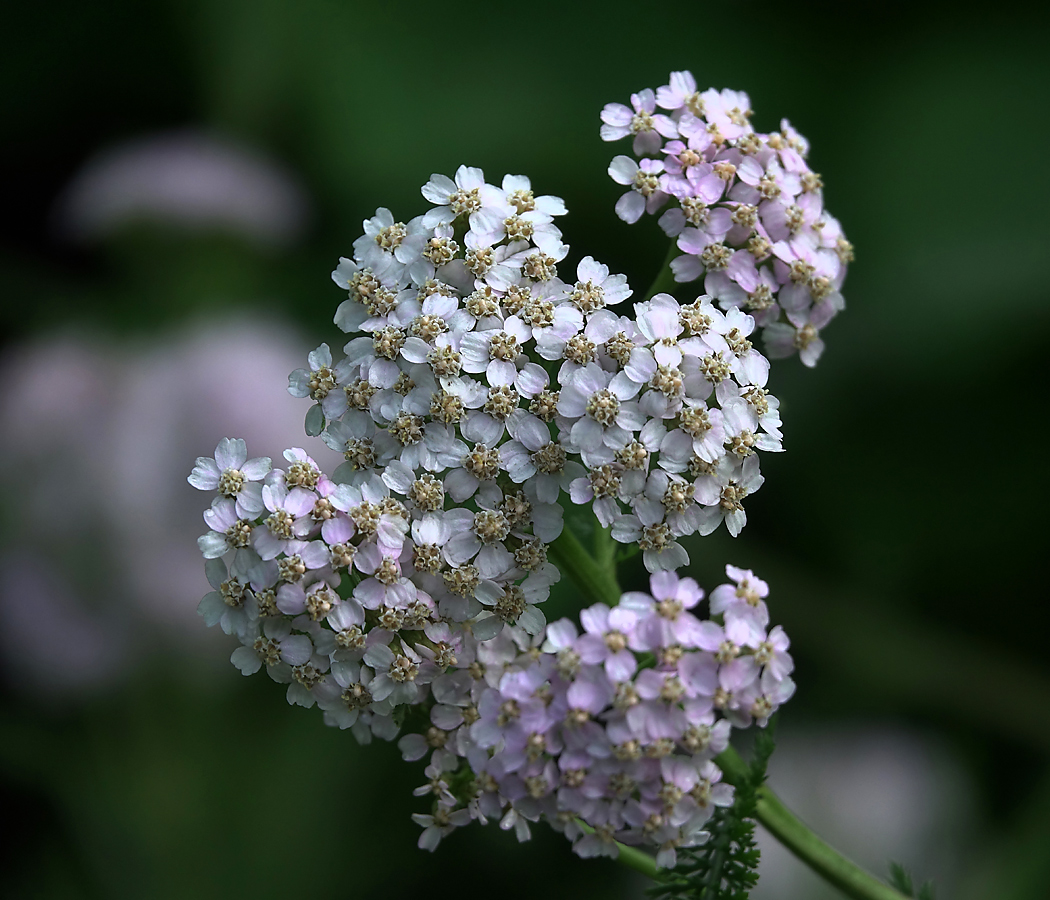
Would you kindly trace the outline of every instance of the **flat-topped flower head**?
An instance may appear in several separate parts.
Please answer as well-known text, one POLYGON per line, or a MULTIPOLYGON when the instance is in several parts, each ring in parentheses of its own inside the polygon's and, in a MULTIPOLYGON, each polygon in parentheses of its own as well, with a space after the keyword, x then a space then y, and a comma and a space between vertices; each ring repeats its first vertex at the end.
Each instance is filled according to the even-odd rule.
POLYGON ((654 94, 645 91, 633 97, 635 110, 610 103, 603 114, 602 139, 613 140, 635 134, 634 158, 617 156, 608 169, 613 180, 632 189, 616 203, 616 213, 630 223, 669 204, 659 223, 683 253, 670 262, 674 278, 679 284, 704 279, 704 290, 726 309, 739 306, 754 314, 769 356, 780 357, 798 353, 806 366, 814 366, 825 346, 818 333, 844 305, 840 289, 855 252, 839 224, 824 208, 824 180, 808 166, 809 143, 784 119, 780 131, 761 133, 752 129, 750 100, 744 91, 699 89, 691 72, 679 71, 654 94), (668 120, 677 133, 659 125, 651 101, 670 112, 668 120), (664 145, 659 136, 676 138, 664 145))

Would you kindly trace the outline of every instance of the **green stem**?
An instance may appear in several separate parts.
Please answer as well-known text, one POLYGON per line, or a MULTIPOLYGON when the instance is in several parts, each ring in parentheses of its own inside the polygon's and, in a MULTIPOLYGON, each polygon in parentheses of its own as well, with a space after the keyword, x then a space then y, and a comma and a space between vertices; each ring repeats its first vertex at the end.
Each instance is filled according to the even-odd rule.
MULTIPOLYGON (((792 813, 768 787, 762 786, 757 792, 757 820, 781 843, 822 878, 855 900, 906 900, 904 896, 855 864, 830 846, 792 813)), ((614 551, 605 546, 606 537, 595 534, 595 550, 601 564, 589 553, 571 530, 567 530, 550 546, 561 571, 573 579, 580 591, 593 601, 616 606, 621 593, 616 577, 614 551)), ((748 777, 749 767, 733 748, 729 748, 715 759, 730 784, 738 784, 748 777)), ((620 845, 620 861, 653 878, 657 871, 654 858, 636 848, 620 845)))
POLYGON ((619 853, 617 860, 623 864, 640 872, 651 879, 656 880, 659 871, 655 859, 637 848, 618 843, 619 853))
MULTIPOLYGON (((869 873, 835 850, 797 818, 766 785, 757 790, 757 820, 781 843, 822 878, 855 900, 905 900, 904 896, 869 873)), ((714 760, 722 770, 728 782, 735 784, 748 776, 748 766, 731 746, 730 747, 714 760)))
POLYGON ((569 528, 565 528, 562 533, 549 547, 549 551, 554 558, 561 572, 570 576, 584 595, 592 602, 600 602, 614 607, 619 601, 621 592, 616 576, 614 559, 611 553, 603 552, 599 558, 601 563, 589 553, 576 535, 569 528))
POLYGON ((671 261, 679 255, 676 239, 672 239, 664 260, 654 280, 643 298, 643 302, 652 298, 655 294, 663 292, 671 292, 676 284, 670 266, 671 261))
MULTIPOLYGON (((642 873, 651 879, 655 879, 659 871, 654 858, 637 848, 616 842, 619 853, 617 860, 625 865, 642 873)), ((582 830, 589 834, 594 834, 594 829, 582 820, 577 819, 577 823, 582 830)))
MULTIPOLYGON (((593 551, 592 555, 595 562, 599 567, 612 573, 612 577, 616 581, 616 557, 618 546, 611 536, 611 528, 600 528, 596 522, 593 540, 593 551)), ((619 586, 617 581, 617 591, 619 586)))

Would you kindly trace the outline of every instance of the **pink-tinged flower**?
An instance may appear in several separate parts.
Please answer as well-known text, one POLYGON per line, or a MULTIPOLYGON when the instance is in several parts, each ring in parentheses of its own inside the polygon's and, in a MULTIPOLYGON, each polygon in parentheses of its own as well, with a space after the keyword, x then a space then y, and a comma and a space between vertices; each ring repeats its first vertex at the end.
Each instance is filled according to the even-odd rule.
MULTIPOLYGON (((718 665, 715 657, 709 652, 684 653, 677 664, 678 675, 685 688, 689 701, 685 704, 687 718, 700 712, 709 713, 712 708, 712 700, 718 688, 718 665)), ((696 639, 698 644, 702 646, 706 643, 707 634, 713 623, 706 621, 701 623, 700 630, 696 639)))
POLYGON ((626 711, 626 722, 633 736, 644 745, 663 740, 673 740, 682 734, 686 726, 684 712, 679 702, 685 695, 685 689, 676 672, 647 668, 640 671, 634 681, 634 687, 640 702, 633 705, 626 711))
POLYGON ((621 155, 614 158, 608 169, 609 176, 620 185, 630 186, 631 190, 621 196, 615 207, 616 214, 627 223, 636 223, 645 211, 652 215, 668 201, 670 195, 661 187, 661 176, 664 171, 664 161, 655 159, 644 159, 639 163, 629 157, 621 155))
POLYGON ((638 156, 652 156, 658 153, 662 142, 661 137, 674 138, 678 133, 676 123, 665 115, 655 113, 656 99, 652 90, 646 89, 630 97, 633 109, 618 103, 608 103, 601 112, 602 125, 600 135, 604 141, 618 140, 629 135, 634 135, 632 150, 638 156))
POLYGON ((790 641, 782 626, 778 625, 771 630, 764 640, 759 643, 755 650, 755 661, 763 665, 773 679, 781 681, 787 677, 794 669, 793 659, 787 651, 790 645, 790 641))
POLYGON ((824 301, 834 308, 844 308, 844 301, 837 289, 845 273, 837 255, 832 251, 818 246, 813 235, 798 235, 789 240, 780 240, 773 244, 772 250, 775 257, 774 266, 778 278, 783 285, 778 297, 778 302, 787 312, 802 310, 815 301, 824 301))
POLYGON ((765 727, 770 716, 795 693, 796 686, 790 676, 777 680, 770 669, 766 667, 760 678, 754 679, 747 685, 738 690, 734 697, 734 708, 727 711, 727 716, 739 727, 746 727, 750 725, 753 718, 760 727, 765 727))
POLYGON ((373 610, 383 607, 406 609, 415 601, 417 589, 415 584, 402 573, 400 561, 384 555, 375 544, 362 545, 355 558, 355 564, 367 577, 354 589, 354 596, 364 608, 373 610))
POLYGON ((215 499, 209 509, 204 512, 205 522, 211 530, 206 534, 198 538, 198 547, 206 560, 218 558, 233 550, 241 551, 250 546, 254 527, 253 520, 239 518, 237 514, 235 502, 230 499, 220 497, 215 499))
POLYGON ((774 323, 763 329, 763 340, 771 358, 784 358, 798 352, 801 360, 806 367, 814 367, 824 351, 825 345, 819 331, 831 320, 835 312, 830 304, 820 303, 807 310, 787 312, 788 323, 774 323))
POLYGON ((710 89, 700 94, 703 101, 704 116, 710 124, 717 128, 719 136, 727 140, 735 140, 752 130, 748 120, 752 112, 748 95, 744 92, 727 89, 720 91, 710 89))
POLYGON ((289 541, 305 537, 310 531, 314 524, 308 515, 313 511, 317 498, 315 492, 299 487, 294 487, 289 490, 286 484, 278 483, 263 487, 263 501, 270 514, 253 530, 253 547, 263 560, 273 559, 284 551, 289 541))
MULTIPOLYGON (((375 545, 382 555, 396 558, 400 555, 409 526, 404 516, 390 508, 385 502, 389 496, 385 482, 374 478, 358 478, 356 487, 345 483, 338 485, 328 498, 334 508, 347 516, 354 524, 354 533, 361 537, 361 546, 375 545)), ((335 537, 342 537, 341 533, 336 533, 335 537)))
POLYGON ((544 637, 541 648, 544 653, 553 654, 556 658, 555 665, 559 674, 564 678, 572 678, 579 671, 581 659, 579 655, 574 648, 575 643, 578 637, 578 630, 575 624, 567 617, 548 624, 545 630, 544 637))
POLYGON ((500 679, 498 689, 485 689, 477 702, 479 718, 471 726, 472 735, 480 747, 487 749, 498 746, 506 729, 519 728, 528 733, 545 733, 554 722, 548 707, 537 691, 547 682, 547 674, 543 667, 533 666, 528 669, 507 671, 500 679))
POLYGON ((712 614, 720 614, 724 616, 729 639, 737 643, 754 647, 764 638, 769 621, 769 612, 764 600, 769 594, 768 583, 756 577, 751 570, 745 570, 727 564, 726 573, 733 583, 721 585, 713 590, 710 599, 712 614))
POLYGON ((723 773, 715 763, 709 760, 702 764, 697 773, 698 779, 697 784, 691 792, 694 799, 701 808, 708 806, 719 807, 729 807, 733 803, 735 790, 733 786, 722 782, 723 773))
MULTIPOLYGON (((757 434, 759 427, 777 441, 778 445, 767 448, 776 450, 780 449, 779 443, 782 438, 782 422, 779 411, 779 400, 767 391, 753 386, 745 387, 726 381, 716 387, 716 394, 718 401, 723 407, 742 399, 747 405, 747 414, 752 421, 751 430, 757 434)), ((760 449, 768 449, 759 443, 755 444, 760 449)))
POLYGON ((637 668, 637 660, 628 647, 629 637, 638 620, 636 611, 619 607, 612 609, 603 604, 596 604, 580 612, 580 620, 586 632, 578 638, 574 646, 581 660, 588 665, 603 665, 608 678, 614 682, 626 681, 633 676, 637 668))
POLYGON ((666 646, 698 647, 701 634, 700 621, 690 612, 703 600, 704 592, 691 577, 681 578, 673 571, 657 571, 650 576, 651 595, 638 592, 624 593, 619 607, 635 611, 640 618, 632 634, 631 648, 647 653, 666 646))
POLYGON ((664 191, 681 200, 685 198, 696 198, 707 204, 713 204, 721 198, 726 186, 725 180, 717 174, 705 154, 713 147, 709 136, 704 130, 689 138, 688 143, 673 141, 665 146, 665 173, 661 180, 661 186, 664 191))
MULTIPOLYGON (((589 833, 581 832, 573 844, 573 851, 582 858, 594 858, 603 856, 615 859, 619 857, 619 848, 613 827, 603 821, 599 826, 589 833)), ((599 804, 594 804, 588 811, 588 823, 592 822, 602 814, 595 815, 599 804)))
POLYGON ((700 99, 695 78, 691 72, 684 70, 670 73, 669 84, 658 88, 655 95, 657 105, 673 112, 688 112, 695 116, 703 115, 703 105, 700 99))
POLYGON ((703 706, 686 703, 684 705, 689 726, 683 734, 682 746, 692 754, 694 764, 699 764, 704 760, 717 756, 729 746, 732 725, 727 719, 721 718, 716 721, 710 704, 703 706))
POLYGON ((327 615, 342 603, 341 599, 324 580, 305 585, 300 582, 281 584, 276 593, 276 604, 279 611, 290 616, 297 616, 305 614, 309 620, 314 622, 325 619, 327 615))
POLYGON ((257 458, 248 460, 246 445, 243 440, 223 438, 216 447, 214 458, 199 457, 193 470, 186 480, 198 490, 218 491, 221 496, 234 500, 238 517, 244 519, 255 518, 263 509, 261 482, 272 469, 270 458, 257 458))
MULTIPOLYGON (((331 552, 328 546, 321 541, 307 541, 294 539, 286 542, 284 549, 285 556, 275 561, 282 580, 293 581, 297 579, 307 572, 327 567, 331 559, 331 552)), ((274 561, 265 561, 272 566, 274 561)))
POLYGON ((757 324, 764 325, 778 320, 781 310, 775 299, 780 285, 770 265, 757 265, 753 254, 749 253, 734 253, 725 271, 708 272, 704 281, 705 291, 718 301, 722 308, 741 307, 750 311, 757 324))
POLYGON ((728 266, 731 256, 724 261, 704 258, 704 251, 713 244, 720 244, 725 238, 732 226, 732 215, 730 210, 724 207, 718 207, 711 210, 698 227, 689 227, 684 229, 678 238, 677 245, 683 252, 697 256, 702 265, 708 269, 724 269, 728 266))

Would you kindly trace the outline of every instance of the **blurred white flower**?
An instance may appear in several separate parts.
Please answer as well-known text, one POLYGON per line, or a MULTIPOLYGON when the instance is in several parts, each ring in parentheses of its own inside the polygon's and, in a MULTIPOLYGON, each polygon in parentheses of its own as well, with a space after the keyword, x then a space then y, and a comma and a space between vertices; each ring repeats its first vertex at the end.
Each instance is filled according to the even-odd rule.
POLYGON ((177 225, 190 229, 224 229, 265 244, 288 244, 301 234, 310 215, 306 195, 290 173, 252 149, 203 133, 184 131, 151 136, 123 143, 99 154, 83 167, 57 202, 54 214, 56 230, 72 240, 89 241, 107 236, 124 225, 144 220, 177 225))
MULTIPOLYGON (((9 682, 29 690, 74 691, 96 687, 126 670, 140 655, 165 644, 179 652, 226 659, 226 643, 199 627, 196 604, 206 586, 195 543, 200 531, 199 495, 185 480, 185 459, 209 454, 231 426, 264 454, 280 459, 282 449, 302 433, 303 409, 295 398, 274 389, 307 348, 283 323, 260 324, 255 316, 252 322, 233 319, 136 344, 73 335, 44 337, 20 346, 9 346, 0 357, 0 430, 6 436, 0 448, 4 508, 3 555, 6 577, 0 585, 0 656, 9 682)), ((334 467, 342 457, 319 446, 318 463, 334 467)))

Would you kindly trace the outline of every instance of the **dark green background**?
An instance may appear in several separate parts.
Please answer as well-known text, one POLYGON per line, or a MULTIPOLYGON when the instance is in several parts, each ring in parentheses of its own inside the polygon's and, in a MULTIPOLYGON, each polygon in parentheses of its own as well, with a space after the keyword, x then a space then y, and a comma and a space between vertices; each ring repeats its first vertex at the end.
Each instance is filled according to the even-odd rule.
MULTIPOLYGON (((417 189, 433 171, 451 173, 460 162, 483 166, 491 180, 518 171, 569 203, 563 226, 574 260, 593 253, 644 291, 667 246, 653 219, 628 227, 612 214, 620 190, 604 173, 615 147, 597 138, 600 106, 690 67, 700 83, 748 90, 760 131, 787 117, 812 141, 811 164, 825 177, 826 202, 858 249, 845 289, 848 309, 827 331, 828 350, 815 372, 792 361, 775 367, 771 387, 782 399, 788 452, 763 464, 768 483, 749 505, 749 526, 735 543, 721 534, 693 545, 695 575, 710 587, 726 560, 753 567, 773 583, 774 616, 793 636, 800 690, 783 717, 782 728, 900 722, 946 743, 972 778, 976 815, 958 896, 1038 899, 1050 895, 1050 769, 1049 605, 1046 578, 1048 257, 1050 197, 1047 19, 1012 7, 983 19, 953 6, 882 5, 870 12, 843 4, 529 4, 274 2, 55 2, 10 9, 0 36, 3 169, 2 323, 7 343, 61 325, 141 338, 197 316, 248 304, 287 316, 317 340, 335 338, 328 271, 378 204, 405 218, 424 208, 417 189), (264 149, 300 175, 317 208, 309 235, 291 250, 261 252, 236 239, 138 226, 93 249, 74 249, 51 237, 48 211, 61 188, 92 153, 119 140, 182 126, 202 127, 264 149)), ((78 708, 46 709, 10 690, 0 711, 0 750, 5 818, 16 826, 2 871, 12 896, 109 897, 462 896, 619 896, 636 889, 612 864, 574 861, 560 838, 543 833, 522 848, 495 828, 469 830, 432 855, 416 852, 410 789, 423 778, 388 746, 363 748, 285 701, 266 679, 183 676, 162 658, 119 692, 78 708)))

